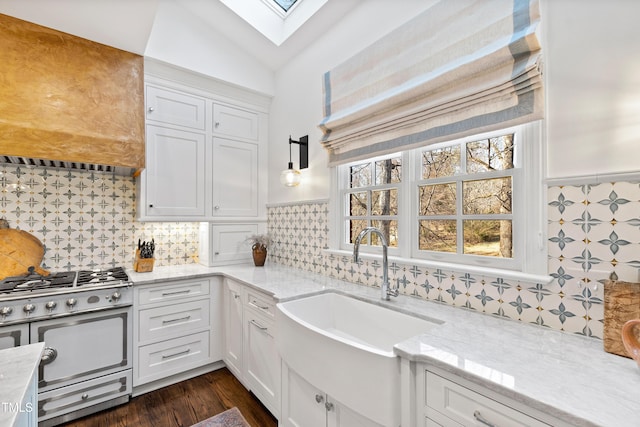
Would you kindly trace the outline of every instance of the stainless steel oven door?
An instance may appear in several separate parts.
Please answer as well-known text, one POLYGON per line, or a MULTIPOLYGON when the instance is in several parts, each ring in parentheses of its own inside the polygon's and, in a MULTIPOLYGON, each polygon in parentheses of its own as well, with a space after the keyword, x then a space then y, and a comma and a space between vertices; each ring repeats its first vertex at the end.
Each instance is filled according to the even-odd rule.
POLYGON ((45 348, 39 368, 38 378, 39 392, 42 392, 130 368, 132 364, 131 331, 132 311, 131 306, 62 318, 39 321, 30 324, 30 332, 31 342, 45 342, 45 348))
POLYGON ((22 324, 18 324, 5 326, 0 327, 0 350, 19 346, 29 344, 29 326, 26 322, 22 324))

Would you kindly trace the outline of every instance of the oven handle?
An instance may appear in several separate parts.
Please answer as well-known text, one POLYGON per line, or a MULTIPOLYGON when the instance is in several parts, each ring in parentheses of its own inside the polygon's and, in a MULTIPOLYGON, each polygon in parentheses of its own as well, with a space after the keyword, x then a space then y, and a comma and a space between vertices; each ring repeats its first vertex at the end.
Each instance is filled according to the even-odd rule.
POLYGON ((41 357, 41 365, 46 365, 53 362, 57 357, 58 353, 56 349, 49 347, 45 347, 43 351, 43 353, 41 357))

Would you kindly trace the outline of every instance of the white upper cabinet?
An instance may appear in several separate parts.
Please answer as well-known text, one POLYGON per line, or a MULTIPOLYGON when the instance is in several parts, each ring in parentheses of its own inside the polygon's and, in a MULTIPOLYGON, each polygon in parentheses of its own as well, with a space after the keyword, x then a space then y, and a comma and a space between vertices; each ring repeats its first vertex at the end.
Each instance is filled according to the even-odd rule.
POLYGON ((167 124, 205 131, 205 118, 206 114, 205 107, 206 103, 205 99, 176 91, 166 89, 152 85, 146 85, 146 122, 155 121, 167 124))
POLYGON ((213 156, 212 163, 213 182, 217 185, 213 185, 213 216, 257 216, 258 184, 258 144, 226 139, 213 137, 213 156))
POLYGON ((146 154, 147 158, 145 174, 146 182, 146 198, 140 207, 146 216, 172 216, 184 218, 205 216, 205 138, 203 134, 161 127, 153 125, 147 125, 147 131, 146 154))
POLYGON ((254 112, 218 104, 213 104, 213 115, 214 133, 218 135, 257 141, 259 136, 258 127, 259 125, 258 114, 254 112))
POLYGON ((147 133, 146 150, 146 169, 141 173, 138 186, 138 221, 191 221, 229 223, 251 222, 257 224, 266 220, 268 107, 270 100, 201 76, 181 74, 179 78, 160 78, 154 75, 145 75, 147 133))

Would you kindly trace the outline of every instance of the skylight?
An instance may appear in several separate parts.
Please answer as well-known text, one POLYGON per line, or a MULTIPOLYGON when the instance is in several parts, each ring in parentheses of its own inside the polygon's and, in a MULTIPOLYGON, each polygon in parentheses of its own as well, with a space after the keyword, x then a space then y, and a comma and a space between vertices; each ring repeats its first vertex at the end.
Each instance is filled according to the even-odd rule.
POLYGON ((291 7, 295 4, 297 0, 273 0, 278 6, 284 10, 284 12, 288 12, 291 7))
POLYGON ((252 26, 275 45, 279 46, 293 34, 322 7, 330 0, 219 0, 252 26))

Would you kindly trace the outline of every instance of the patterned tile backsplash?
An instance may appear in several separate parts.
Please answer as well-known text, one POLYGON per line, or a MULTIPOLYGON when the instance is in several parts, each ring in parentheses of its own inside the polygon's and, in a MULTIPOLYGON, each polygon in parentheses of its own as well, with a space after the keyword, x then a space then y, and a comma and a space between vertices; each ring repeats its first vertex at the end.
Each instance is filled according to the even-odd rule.
POLYGON ((30 232, 41 240, 45 246, 44 267, 53 271, 104 268, 121 265, 128 267, 132 266, 138 239, 147 240, 154 238, 156 243, 156 266, 193 263, 197 261, 199 223, 178 223, 136 222, 135 217, 135 182, 133 178, 100 173, 5 165, 0 165, 0 217, 8 220, 11 227, 30 232))
MULTIPOLYGON (((546 285, 440 269, 425 268, 417 265, 392 263, 390 269, 392 284, 398 284, 405 295, 444 303, 569 332, 599 338, 603 337, 603 282, 613 273, 620 281, 640 281, 640 184, 636 182, 616 182, 587 185, 549 187, 547 194, 548 234, 548 272, 555 280, 546 285)), ((55 271, 132 265, 137 241, 156 239, 156 266, 197 263, 199 223, 136 222, 135 217, 135 182, 133 178, 97 173, 5 165, 0 165, 0 218, 6 218, 12 227, 31 232, 45 244, 44 268, 55 271)), ((268 210, 268 227, 274 241, 269 253, 269 261, 371 286, 380 286, 381 261, 365 261, 355 264, 351 258, 325 254, 322 250, 328 247, 328 203, 324 201, 270 206, 268 210)))
MULTIPOLYGON (((621 280, 638 282, 640 267, 640 184, 633 182, 618 182, 593 185, 549 187, 548 192, 548 273, 555 279, 549 284, 515 281, 501 277, 470 274, 465 272, 426 268, 416 265, 391 263, 389 272, 392 285, 398 284, 402 293, 418 298, 435 301, 568 332, 599 338, 603 337, 603 282, 613 273, 621 280)), ((379 261, 364 261, 356 264, 349 258, 322 253, 328 245, 328 203, 320 202, 272 206, 268 208, 268 225, 275 242, 269 255, 272 262, 303 269, 370 286, 380 286, 381 266, 379 261)))

